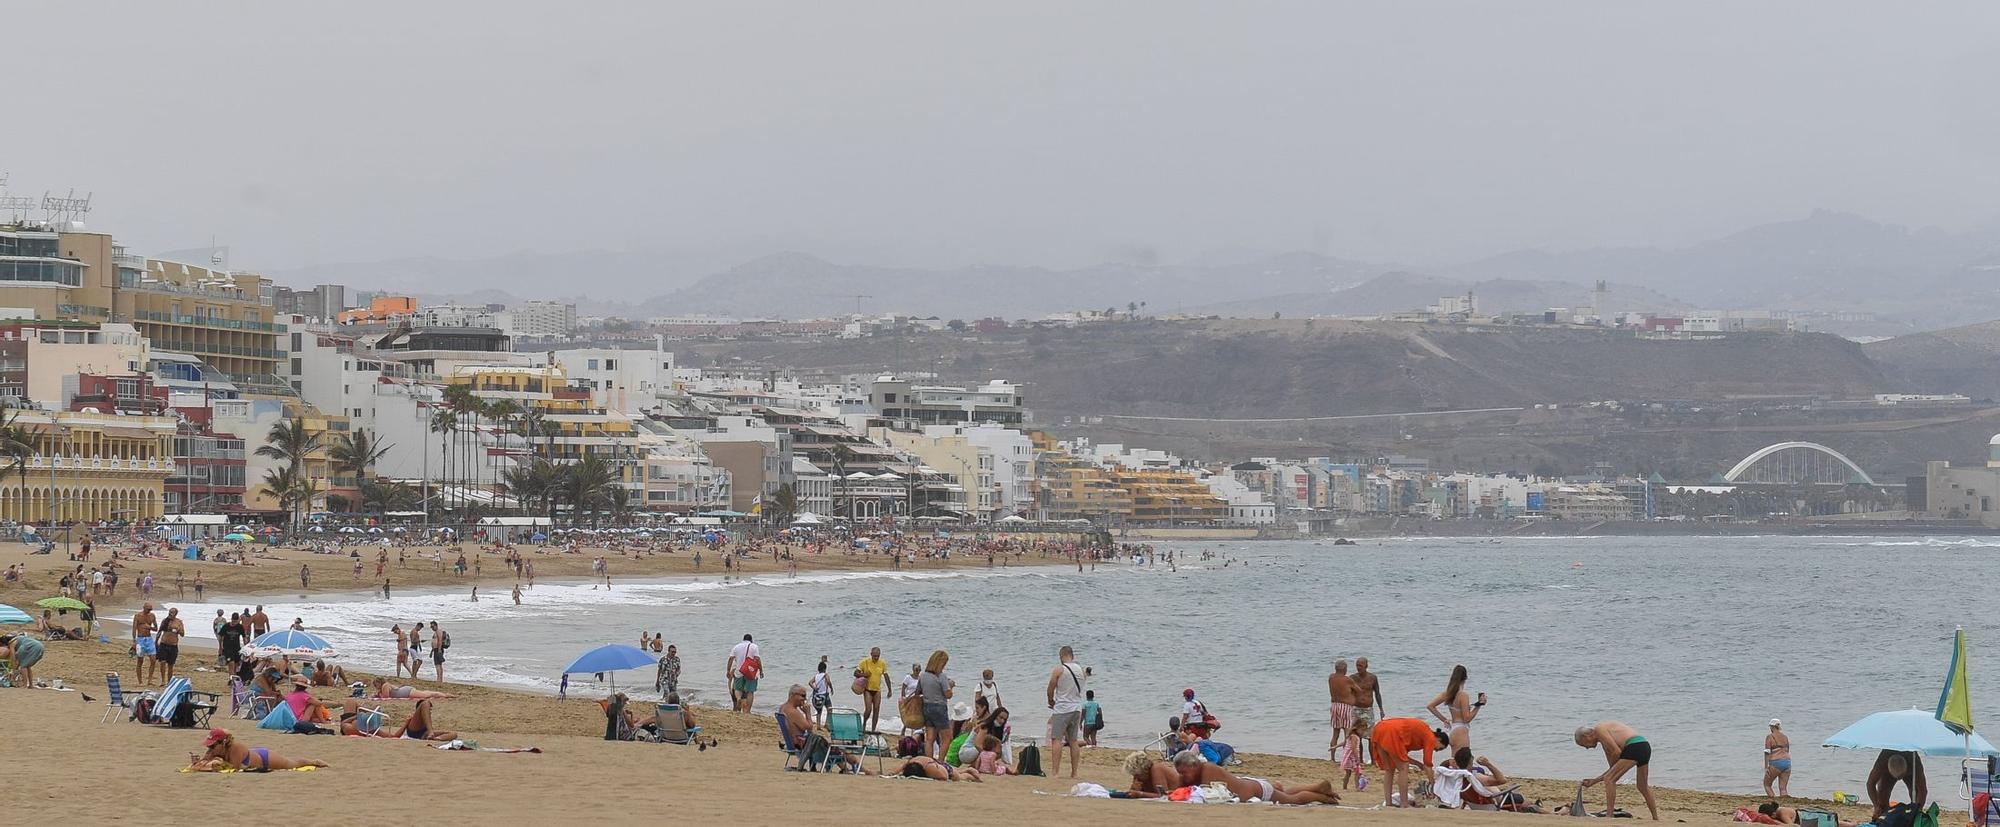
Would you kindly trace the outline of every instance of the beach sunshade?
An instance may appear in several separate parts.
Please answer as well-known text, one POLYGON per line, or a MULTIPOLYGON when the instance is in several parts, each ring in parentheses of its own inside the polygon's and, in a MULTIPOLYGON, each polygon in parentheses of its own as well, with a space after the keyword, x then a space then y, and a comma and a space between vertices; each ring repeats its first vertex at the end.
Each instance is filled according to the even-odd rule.
POLYGON ((32 617, 25 612, 10 605, 0 604, 0 624, 24 624, 34 622, 32 617))
POLYGON ((656 662, 652 655, 644 650, 626 644, 608 644, 588 651, 581 655, 564 670, 565 675, 575 673, 606 673, 612 688, 615 692, 615 671, 652 666, 656 662))
POLYGON ((1967 673, 1965 636, 1962 627, 1955 632, 1953 654, 1934 717, 1952 730, 1963 734, 1974 731, 1974 726, 1967 673))
POLYGON ((258 657, 286 656, 301 659, 322 659, 338 657, 338 652, 319 636, 306 632, 288 629, 282 629, 264 634, 255 639, 247 651, 258 657))
POLYGON ((251 530, 247 524, 240 524, 232 527, 232 531, 239 532, 247 532, 251 530))
POLYGON ((52 597, 37 601, 36 605, 43 608, 62 610, 84 610, 90 607, 83 602, 70 597, 52 597))
POLYGON ((254 539, 250 534, 238 532, 224 535, 223 540, 242 542, 249 541, 254 539))
POLYGON ((658 662, 651 654, 636 647, 624 644, 607 644, 585 652, 563 670, 565 674, 607 672, 653 666, 658 662))
POLYGON ((1875 713, 1867 716, 1832 735, 1823 742, 1823 746, 1844 748, 1907 751, 1935 757, 1977 757, 2000 756, 2000 751, 1979 735, 1957 733, 1935 717, 1931 710, 1911 709, 1875 713))

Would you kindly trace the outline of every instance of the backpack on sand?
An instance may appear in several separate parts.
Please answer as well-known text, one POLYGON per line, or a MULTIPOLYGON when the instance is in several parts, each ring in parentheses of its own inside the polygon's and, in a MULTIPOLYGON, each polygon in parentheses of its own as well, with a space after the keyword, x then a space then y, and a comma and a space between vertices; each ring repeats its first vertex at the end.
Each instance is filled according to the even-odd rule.
POLYGON ((1041 765, 1040 752, 1037 746, 1030 744, 1022 747, 1016 752, 1017 766, 1016 774, 1040 776, 1045 775, 1041 765))

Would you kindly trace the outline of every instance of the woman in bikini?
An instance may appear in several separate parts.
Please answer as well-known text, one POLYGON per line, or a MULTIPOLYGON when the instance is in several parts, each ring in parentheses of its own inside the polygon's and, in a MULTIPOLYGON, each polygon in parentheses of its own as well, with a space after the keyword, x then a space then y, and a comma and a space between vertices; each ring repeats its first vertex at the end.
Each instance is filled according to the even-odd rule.
POLYGON ((204 741, 205 753, 198 758, 191 755, 190 769, 200 772, 217 772, 227 770, 246 772, 263 772, 298 769, 305 767, 329 767, 326 762, 311 759, 295 760, 278 755, 265 748, 250 748, 237 741, 229 731, 221 729, 211 729, 204 741))
POLYGON ((389 686, 386 679, 378 676, 372 680, 373 698, 380 699, 402 699, 425 700, 450 699, 456 697, 449 693, 418 689, 408 685, 389 686))
POLYGON ((1199 786, 1216 782, 1222 782, 1232 795, 1245 801, 1255 798, 1266 802, 1293 805, 1316 804, 1339 804, 1340 797, 1332 788, 1331 781, 1322 781, 1315 785, 1291 788, 1265 779, 1236 776, 1223 768, 1206 760, 1195 749, 1180 752, 1173 761, 1181 786, 1199 786))
POLYGON ((1475 703, 1464 687, 1468 677, 1467 668, 1458 664, 1453 669, 1446 688, 1426 706, 1430 713, 1446 726, 1452 750, 1470 748, 1470 725, 1486 701, 1482 692, 1475 703), (1442 713, 1439 707, 1446 707, 1442 713))
POLYGON ((434 730, 430 716, 431 700, 425 699, 418 702, 411 715, 402 728, 396 732, 396 737, 410 740, 431 741, 452 741, 458 739, 458 733, 434 730))
POLYGON ((981 782, 981 776, 976 770, 970 767, 955 768, 928 756, 920 755, 909 759, 898 771, 899 776, 913 778, 928 778, 932 780, 981 782))

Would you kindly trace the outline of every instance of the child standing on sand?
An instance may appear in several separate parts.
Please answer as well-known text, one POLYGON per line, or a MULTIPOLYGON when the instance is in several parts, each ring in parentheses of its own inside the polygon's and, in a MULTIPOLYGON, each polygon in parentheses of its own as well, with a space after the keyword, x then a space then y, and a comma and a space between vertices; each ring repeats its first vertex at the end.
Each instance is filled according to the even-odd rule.
POLYGON ((1356 790, 1365 790, 1367 785, 1367 777, 1362 769, 1360 737, 1348 737, 1344 742, 1340 759, 1340 765, 1343 771, 1340 789, 1346 790, 1351 780, 1356 781, 1356 790))

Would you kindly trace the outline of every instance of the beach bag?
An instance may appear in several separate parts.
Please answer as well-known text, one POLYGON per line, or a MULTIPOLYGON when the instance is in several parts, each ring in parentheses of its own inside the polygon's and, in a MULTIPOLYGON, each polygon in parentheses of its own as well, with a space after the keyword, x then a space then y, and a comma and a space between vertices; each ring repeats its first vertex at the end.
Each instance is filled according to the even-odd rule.
POLYGON ((951 741, 948 747, 945 759, 948 764, 955 767, 962 765, 959 755, 973 732, 969 730, 961 733, 951 741))
POLYGON ((1802 827, 1839 827, 1839 821, 1836 814, 1827 811, 1801 808, 1797 812, 1798 824, 1802 827))
POLYGON ((737 676, 747 680, 757 679, 761 671, 761 659, 756 656, 746 656, 737 669, 737 676))
POLYGON ((1583 787, 1580 783, 1576 790, 1575 797, 1569 808, 1568 815, 1575 817, 1588 817, 1583 792, 1583 787))
POLYGON ((923 713, 921 696, 912 695, 899 702, 899 715, 905 727, 909 729, 917 730, 926 729, 923 713))
POLYGON ((168 723, 170 728, 177 728, 186 729, 195 727, 195 704, 190 700, 184 698, 181 703, 175 705, 168 723))
POLYGON ((852 684, 852 693, 858 695, 865 695, 867 691, 867 687, 868 681, 867 676, 857 673, 852 684))
POLYGON ((154 723, 153 710, 157 700, 150 692, 134 703, 132 715, 134 720, 140 723, 149 724, 154 723))
POLYGON ((1041 765, 1040 752, 1037 746, 1030 744, 1022 747, 1016 751, 1017 767, 1017 775, 1028 775, 1041 776, 1045 775, 1041 765))

